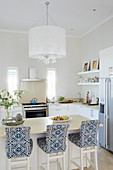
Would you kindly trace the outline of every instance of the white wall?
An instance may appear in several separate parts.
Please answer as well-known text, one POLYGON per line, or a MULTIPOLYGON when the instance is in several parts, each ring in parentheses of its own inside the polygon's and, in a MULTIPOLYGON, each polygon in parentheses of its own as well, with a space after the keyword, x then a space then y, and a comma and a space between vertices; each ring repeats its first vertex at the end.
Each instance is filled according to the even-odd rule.
MULTIPOLYGON (((111 46, 113 46, 113 19, 112 19, 108 21, 102 25, 92 32, 87 35, 81 39, 81 55, 80 53, 83 62, 88 60, 92 60, 91 59, 99 57, 99 51, 103 49, 107 48, 111 46)), ((81 87, 82 95, 84 97, 86 96, 86 92, 88 91, 90 92, 90 96, 94 95, 94 93, 97 97, 99 93, 98 92, 99 88, 97 87, 91 86, 93 87, 86 86, 88 87, 81 87)), ((79 71, 82 69, 81 67, 79 71)))
POLYGON ((34 59, 30 59, 28 56, 28 35, 24 33, 3 32, 0 32, 0 89, 7 88, 7 67, 18 67, 19 69, 19 81, 23 78, 28 78, 28 67, 37 67, 39 71, 40 78, 46 78, 46 74, 47 68, 56 68, 56 73, 57 81, 56 92, 57 96, 62 95, 66 97, 74 97, 76 96, 79 89, 78 90, 77 81, 77 72, 78 72, 81 65, 80 54, 80 39, 72 38, 67 37, 67 57, 64 59, 60 59, 54 64, 52 64, 46 65, 34 59))
POLYGON ((36 61, 38 60, 30 59, 28 56, 28 35, 24 33, 2 32, 0 32, 0 89, 7 88, 7 67, 18 67, 19 69, 19 77, 20 81, 23 78, 28 78, 28 67, 37 67, 39 71, 40 78, 46 78, 46 74, 47 68, 56 68, 56 75, 57 79, 56 88, 56 95, 58 96, 62 95, 66 97, 78 97, 78 92, 82 92, 82 97, 86 97, 86 92, 89 91, 91 96, 95 94, 95 96, 98 96, 98 87, 88 87, 90 86, 85 87, 81 87, 77 85, 78 79, 77 72, 82 70, 82 66, 84 61, 91 59, 96 58, 99 56, 99 50, 112 46, 113 46, 113 19, 112 19, 102 25, 95 30, 84 37, 80 39, 69 37, 67 37, 67 57, 63 59, 59 59, 55 64, 52 64, 46 65, 41 62, 36 61))

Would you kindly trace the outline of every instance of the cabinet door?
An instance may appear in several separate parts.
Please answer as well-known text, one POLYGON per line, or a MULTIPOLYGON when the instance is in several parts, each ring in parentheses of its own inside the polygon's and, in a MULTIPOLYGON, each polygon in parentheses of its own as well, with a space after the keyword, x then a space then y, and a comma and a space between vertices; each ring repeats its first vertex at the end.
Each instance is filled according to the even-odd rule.
POLYGON ((55 105, 50 105, 48 106, 49 112, 49 116, 56 116, 56 109, 55 105))
POLYGON ((80 115, 80 110, 81 110, 79 105, 75 104, 68 104, 67 108, 69 116, 70 115, 80 115))
POLYGON ((49 106, 49 116, 55 116, 59 115, 60 116, 69 115, 67 109, 67 104, 60 104, 56 105, 52 105, 54 106, 50 105, 49 106))
POLYGON ((98 120, 98 112, 99 114, 98 110, 94 109, 90 109, 90 119, 93 120, 98 120))
POLYGON ((82 106, 81 107, 81 115, 89 119, 90 119, 90 109, 88 107, 82 106))
POLYGON ((56 105, 56 115, 63 116, 68 115, 67 106, 67 104, 58 104, 60 105, 56 105))
POLYGON ((67 104, 67 114, 70 115, 75 115, 76 110, 74 104, 67 104))

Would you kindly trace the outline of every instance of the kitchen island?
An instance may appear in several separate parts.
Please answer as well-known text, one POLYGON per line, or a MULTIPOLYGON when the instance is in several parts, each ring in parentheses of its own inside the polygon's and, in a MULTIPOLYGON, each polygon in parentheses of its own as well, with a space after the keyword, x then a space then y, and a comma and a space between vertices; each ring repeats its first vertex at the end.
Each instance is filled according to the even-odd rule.
MULTIPOLYGON (((46 132, 46 126, 49 125, 53 124, 53 121, 49 118, 51 117, 47 117, 43 118, 39 118, 25 119, 25 121, 23 125, 20 126, 30 126, 31 128, 31 137, 33 140, 33 150, 31 156, 31 170, 38 170, 38 153, 37 138, 45 136, 46 132)), ((6 138, 5 129, 6 126, 4 126, 0 125, 0 170, 6 170, 6 164, 7 158, 6 160, 5 145, 6 138)), ((78 132, 80 128, 81 121, 85 121, 89 119, 79 115, 72 115, 72 120, 71 120, 68 122, 67 122, 70 126, 68 130, 68 133, 74 132, 78 132)), ((67 144, 66 157, 66 170, 68 170, 68 146, 67 144)), ((75 156, 75 153, 78 158, 79 154, 79 149, 80 148, 76 147, 76 151, 73 153, 75 156)), ((42 160, 46 159, 46 154, 45 157, 42 158, 42 160)), ((74 147, 75 149, 75 146, 74 147)))

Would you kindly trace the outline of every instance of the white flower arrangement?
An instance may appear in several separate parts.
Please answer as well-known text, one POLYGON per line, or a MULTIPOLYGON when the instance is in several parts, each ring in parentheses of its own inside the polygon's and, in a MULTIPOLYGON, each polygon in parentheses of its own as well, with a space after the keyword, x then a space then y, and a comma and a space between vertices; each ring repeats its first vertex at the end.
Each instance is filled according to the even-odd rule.
POLYGON ((22 93, 26 92, 23 90, 15 90, 14 92, 14 96, 12 96, 6 89, 2 89, 4 90, 0 91, 0 99, 1 99, 0 103, 3 107, 4 105, 5 110, 6 108, 7 114, 7 118, 9 118, 9 109, 10 109, 12 105, 17 104, 19 104, 19 100, 21 97, 22 93))

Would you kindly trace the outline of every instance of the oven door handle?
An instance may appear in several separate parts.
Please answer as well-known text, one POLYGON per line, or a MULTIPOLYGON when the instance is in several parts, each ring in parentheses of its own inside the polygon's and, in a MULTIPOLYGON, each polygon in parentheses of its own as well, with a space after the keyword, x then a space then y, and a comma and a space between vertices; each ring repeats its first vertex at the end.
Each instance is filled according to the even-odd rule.
POLYGON ((35 110, 39 111, 43 110, 47 110, 48 109, 44 107, 40 109, 34 108, 24 108, 24 111, 35 110))

